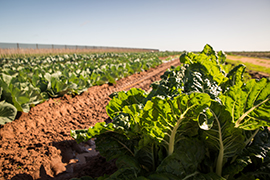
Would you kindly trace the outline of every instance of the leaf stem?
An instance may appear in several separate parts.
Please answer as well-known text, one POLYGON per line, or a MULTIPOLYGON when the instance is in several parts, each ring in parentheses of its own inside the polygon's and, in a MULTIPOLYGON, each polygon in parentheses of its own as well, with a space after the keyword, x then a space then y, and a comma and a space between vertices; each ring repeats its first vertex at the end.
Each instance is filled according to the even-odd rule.
POLYGON ((174 149, 175 138, 176 132, 178 128, 179 127, 181 122, 183 118, 182 115, 177 122, 177 123, 173 129, 172 134, 171 132, 171 136, 169 140, 169 144, 168 155, 171 155, 173 153, 174 149))
POLYGON ((130 149, 124 144, 118 140, 119 139, 113 138, 126 149, 130 152, 133 157, 135 157, 135 154, 130 150, 132 149, 130 149))
POLYGON ((251 136, 250 138, 245 141, 245 143, 246 147, 249 143, 251 143, 252 140, 256 135, 259 131, 259 129, 257 129, 251 136))
POLYGON ((184 119, 187 112, 196 105, 193 105, 191 106, 185 110, 183 114, 181 114, 181 115, 173 129, 170 137, 169 142, 168 155, 171 155, 173 152, 174 151, 175 137, 177 130, 179 127, 183 119, 184 119))
POLYGON ((265 103, 269 100, 270 100, 270 97, 268 97, 268 98, 256 105, 251 108, 246 112, 236 121, 235 126, 237 129, 240 125, 240 124, 247 115, 251 112, 257 108, 261 105, 265 103))
POLYGON ((189 179, 189 178, 194 176, 200 173, 197 171, 196 171, 193 173, 188 175, 184 178, 181 180, 184 180, 189 179))
POLYGON ((215 113, 210 109, 216 120, 218 125, 218 129, 219 137, 218 136, 219 142, 219 153, 216 165, 216 174, 220 176, 222 175, 223 157, 224 159, 224 147, 222 137, 222 132, 220 123, 215 113))

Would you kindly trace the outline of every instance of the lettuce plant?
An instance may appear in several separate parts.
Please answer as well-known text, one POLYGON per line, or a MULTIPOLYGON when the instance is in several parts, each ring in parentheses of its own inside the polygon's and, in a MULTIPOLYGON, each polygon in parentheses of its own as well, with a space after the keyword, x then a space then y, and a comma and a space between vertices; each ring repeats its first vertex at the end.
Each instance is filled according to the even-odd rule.
MULTIPOLYGON (((16 107, 15 107, 11 104, 4 101, 1 101, 0 104, 0 124, 2 124, 2 125, 8 122, 14 121, 12 120, 15 119, 16 113, 17 115, 17 111, 16 107)), ((1 86, 0 89, 0 97, 1 99, 2 90, 1 86)))
POLYGON ((7 75, 3 73, 0 73, 0 86, 2 89, 2 95, 1 99, 4 100, 9 103, 16 107, 17 110, 23 112, 27 112, 29 111, 31 106, 39 103, 43 101, 43 99, 39 89, 35 87, 24 77, 20 76, 16 77, 15 75, 7 75))

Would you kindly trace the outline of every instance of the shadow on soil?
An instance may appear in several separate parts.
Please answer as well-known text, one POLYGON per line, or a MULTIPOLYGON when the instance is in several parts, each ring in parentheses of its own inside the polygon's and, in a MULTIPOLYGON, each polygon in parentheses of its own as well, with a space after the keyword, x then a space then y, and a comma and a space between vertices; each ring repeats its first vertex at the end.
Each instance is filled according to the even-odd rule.
MULTIPOLYGON (((37 180, 51 180, 55 179, 53 178, 48 175, 47 174, 44 167, 43 168, 43 164, 40 168, 40 178, 37 180)), ((11 180, 34 180, 32 176, 28 174, 24 174, 26 173, 22 174, 19 174, 13 177, 11 180)))
MULTIPOLYGON (((105 158, 100 155, 95 149, 95 144, 93 140, 89 140, 88 142, 84 143, 77 144, 76 140, 67 140, 69 141, 53 142, 53 146, 60 150, 62 158, 62 162, 65 166, 66 170, 60 173, 53 177, 49 176, 42 164, 39 170, 39 178, 36 180, 68 180, 72 178, 80 177, 84 176, 99 177, 105 174, 109 175, 110 174, 114 173, 117 169, 115 164, 115 160, 107 162, 105 158)), ((31 175, 25 173, 23 174, 19 174, 13 177, 11 180, 35 180, 31 175)), ((63 164, 58 167, 63 167, 63 164)))

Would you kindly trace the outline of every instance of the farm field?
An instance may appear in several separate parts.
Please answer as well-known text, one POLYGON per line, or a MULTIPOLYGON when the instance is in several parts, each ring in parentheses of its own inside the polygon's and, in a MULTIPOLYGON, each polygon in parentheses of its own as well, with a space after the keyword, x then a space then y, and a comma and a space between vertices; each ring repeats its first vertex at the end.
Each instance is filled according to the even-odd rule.
POLYGON ((143 52, 147 52, 156 51, 154 50, 144 49, 124 48, 117 48, 109 49, 111 48, 102 49, 98 48, 92 49, 1 49, 0 47, 0 58, 9 57, 23 57, 21 56, 28 57, 38 56, 45 55, 43 56, 53 55, 70 54, 74 53, 79 54, 100 53, 109 53, 107 52, 114 53, 128 53, 135 52, 133 53, 143 52))
POLYGON ((10 58, 9 57, 1 59, 0 66, 0 91, 1 103, 5 108, 6 113, 1 113, 0 120, 0 124, 4 124, 11 121, 15 118, 17 112, 28 112, 31 107, 43 102, 51 97, 59 97, 68 94, 77 95, 82 93, 88 88, 92 86, 105 84, 106 83, 115 84, 117 80, 127 76, 147 70, 162 63, 158 56, 170 55, 168 53, 157 52, 155 53, 123 53, 117 54, 113 53, 93 54, 78 54, 34 57, 10 58))
MULTIPOLYGON (((99 156, 88 157, 86 162, 84 156, 87 151, 84 146, 78 146, 74 139, 70 135, 70 130, 75 129, 84 129, 94 125, 97 122, 102 122, 108 119, 105 107, 110 100, 109 95, 116 91, 127 90, 133 87, 141 88, 148 91, 151 83, 160 79, 160 77, 166 70, 172 66, 176 66, 180 64, 178 59, 161 65, 155 68, 126 77, 117 81, 115 85, 104 84, 104 85, 91 87, 80 95, 75 96, 74 99, 70 94, 63 97, 50 99, 41 104, 37 105, 27 113, 21 113, 15 121, 6 124, 0 128, 0 136, 1 140, 0 153, 0 177, 7 179, 40 179, 44 179, 52 177, 56 179, 66 179, 74 177, 84 173, 84 168, 89 168, 85 163, 94 163, 104 164, 106 168, 105 159, 99 156), (83 162, 76 164, 77 159, 83 162)), ((110 173, 116 169, 93 169, 91 171, 93 176, 98 176, 105 172, 110 173)), ((111 164, 107 163, 108 167, 111 164)))
POLYGON ((110 78, 105 78, 105 83, 98 84, 77 95, 71 93, 62 97, 50 97, 46 101, 31 108, 28 113, 21 112, 17 114, 15 121, 0 126, 0 137, 1 141, 0 152, 0 180, 5 179, 66 179, 77 178, 87 175, 89 180, 101 176, 108 178, 112 174, 112 178, 121 179, 125 177, 144 179, 154 179, 160 176, 175 179, 187 179, 191 177, 197 178, 214 179, 232 178, 240 176, 241 172, 250 172, 250 167, 253 171, 251 177, 269 177, 264 173, 266 165, 262 161, 269 163, 269 147, 270 137, 267 128, 263 130, 258 128, 269 126, 269 89, 270 81, 259 76, 260 81, 241 79, 246 67, 239 65, 233 67, 225 66, 225 54, 221 51, 216 54, 211 46, 206 45, 200 54, 185 53, 175 59, 146 70, 121 78, 114 83, 110 78), (254 162, 261 164, 254 171, 254 162), (96 144, 102 156, 95 150, 96 144), (247 167, 241 162, 250 163, 247 167), (249 96, 245 92, 252 92, 249 96), (238 170, 232 171, 237 166, 238 170), (176 162, 174 166, 169 165, 176 162))
POLYGON ((231 60, 244 62, 251 63, 255 65, 263 66, 269 68, 270 68, 270 59, 266 59, 258 58, 251 57, 235 56, 227 55, 227 59, 230 59, 231 60))
POLYGON ((247 68, 247 71, 255 78, 265 77, 269 77, 270 75, 270 60, 268 59, 252 57, 253 54, 250 54, 250 57, 243 56, 227 55, 227 62, 233 64, 245 64, 247 68))
POLYGON ((241 56, 248 57, 259 58, 266 59, 270 59, 270 52, 268 51, 262 52, 264 51, 251 52, 253 51, 245 51, 247 52, 241 51, 243 52, 225 52, 229 55, 241 56))

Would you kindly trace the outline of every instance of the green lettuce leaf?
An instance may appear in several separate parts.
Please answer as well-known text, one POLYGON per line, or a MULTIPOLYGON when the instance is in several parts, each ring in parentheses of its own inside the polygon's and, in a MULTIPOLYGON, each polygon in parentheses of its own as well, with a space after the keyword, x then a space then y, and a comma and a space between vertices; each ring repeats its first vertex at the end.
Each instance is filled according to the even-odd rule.
POLYGON ((10 122, 14 120, 17 114, 17 110, 16 107, 15 107, 11 104, 4 101, 1 101, 0 104, 0 124, 6 124, 4 123, 10 122))
POLYGON ((179 127, 191 120, 197 120, 198 115, 203 111, 203 109, 210 105, 210 98, 207 94, 199 93, 191 93, 190 95, 182 94, 176 97, 172 100, 168 99, 162 99, 158 97, 152 98, 152 101, 147 101, 147 102, 144 108, 143 120, 141 121, 141 125, 147 133, 149 135, 164 145, 167 149, 169 155, 173 153, 174 149, 174 144, 180 139, 174 139, 179 136, 177 136, 179 127))
POLYGON ((179 141, 176 146, 175 151, 169 156, 167 156, 157 168, 156 172, 159 173, 168 173, 172 174, 176 176, 180 179, 182 179, 191 174, 192 174, 198 170, 199 163, 203 160, 205 153, 205 148, 204 143, 200 141, 195 139, 186 139, 179 141))
POLYGON ((42 95, 40 93, 40 89, 35 87, 30 83, 26 77, 19 76, 15 77, 11 76, 1 73, 0 76, 0 85, 2 88, 2 99, 9 103, 10 103, 16 107, 17 111, 26 112, 30 111, 30 106, 37 104, 43 101, 42 95))
POLYGON ((118 131, 114 131, 112 132, 108 131, 98 136, 96 136, 96 140, 95 140, 97 148, 96 148, 100 153, 103 156, 107 159, 107 161, 115 159, 120 157, 126 155, 133 157, 135 157, 135 149, 139 142, 140 138, 139 136, 132 138, 134 139, 129 138, 123 134, 119 133, 116 132, 118 131))
POLYGON ((180 94, 184 87, 183 86, 183 81, 182 81, 184 74, 185 68, 183 67, 177 66, 179 67, 171 67, 171 69, 169 69, 161 76, 161 80, 153 83, 151 85, 152 89, 148 96, 147 97, 148 100, 152 100, 150 99, 155 96, 166 97, 172 97, 172 98, 180 94))
MULTIPOLYGON (((210 67, 210 65, 207 67, 206 66, 199 63, 195 63, 193 64, 192 64, 186 69, 185 74, 184 84, 184 88, 183 92, 187 93, 192 92, 198 92, 207 93, 213 99, 217 99, 219 95, 222 91, 221 87, 218 84, 217 80, 214 80, 214 78, 211 73, 209 73, 207 68, 211 68, 210 67)), ((216 69, 216 74, 220 73, 218 69, 216 69)), ((222 76, 224 75, 220 74, 221 77, 224 77, 222 76)), ((222 81, 224 80, 220 80, 220 82, 222 81)))
POLYGON ((71 137, 73 137, 78 143, 83 142, 85 142, 92 138, 96 137, 96 136, 108 131, 113 131, 114 129, 113 124, 111 123, 107 124, 104 122, 99 122, 101 123, 96 123, 95 126, 91 127, 87 130, 88 129, 76 130, 71 130, 71 137))
POLYGON ((225 76, 229 79, 227 81, 223 82, 224 83, 220 86, 222 86, 223 92, 226 92, 229 87, 234 86, 234 85, 239 86, 241 87, 243 84, 243 75, 245 71, 245 67, 246 68, 243 64, 241 64, 234 67, 234 68, 230 70, 228 74, 225 76))
POLYGON ((106 111, 110 118, 112 119, 116 116, 121 112, 122 112, 123 107, 127 105, 138 104, 136 105, 144 104, 146 100, 146 96, 147 96, 143 90, 136 88, 131 88, 129 91, 125 92, 126 91, 121 91, 117 93, 112 96, 111 95, 112 99, 106 107, 106 111))
POLYGON ((232 178, 234 174, 235 175, 238 176, 243 174, 247 175, 247 174, 254 179, 256 178, 263 179, 269 179, 270 177, 270 133, 267 127, 264 127, 263 130, 259 130, 256 135, 253 139, 250 144, 248 144, 246 148, 237 156, 233 162, 227 164, 224 168, 223 174, 228 177, 228 179, 232 178))
POLYGON ((254 130, 259 128, 262 126, 270 126, 270 80, 264 78, 259 81, 253 79, 249 81, 241 87, 237 86, 231 87, 224 95, 220 96, 221 99, 226 108, 230 113, 232 117, 232 122, 235 123, 235 127, 241 128, 247 130, 254 130))
MULTIPOLYGON (((197 54, 191 52, 182 54, 180 57, 180 62, 185 64, 187 67, 187 72, 185 73, 185 77, 188 81, 192 81, 192 78, 188 77, 191 73, 197 72, 201 74, 211 82, 213 83, 214 82, 218 85, 222 84, 225 81, 227 81, 227 77, 225 77, 225 72, 222 67, 223 67, 222 64, 224 64, 224 59, 225 61, 226 56, 223 52, 219 52, 219 53, 215 52, 211 46, 207 44, 201 53, 197 54)), ((188 91, 188 89, 185 90, 188 91)))
MULTIPOLYGON (((245 137, 243 134, 243 130, 238 128, 234 128, 234 124, 231 120, 232 118, 229 112, 225 108, 225 107, 221 105, 217 102, 212 102, 210 109, 211 114, 204 115, 204 119, 208 119, 200 127, 206 131, 203 131, 203 136, 211 154, 217 156, 216 163, 216 172, 220 177, 222 174, 222 169, 225 163, 228 159, 237 155, 244 149, 245 145, 245 137)), ((201 116, 204 114, 202 113, 199 115, 201 116)))

